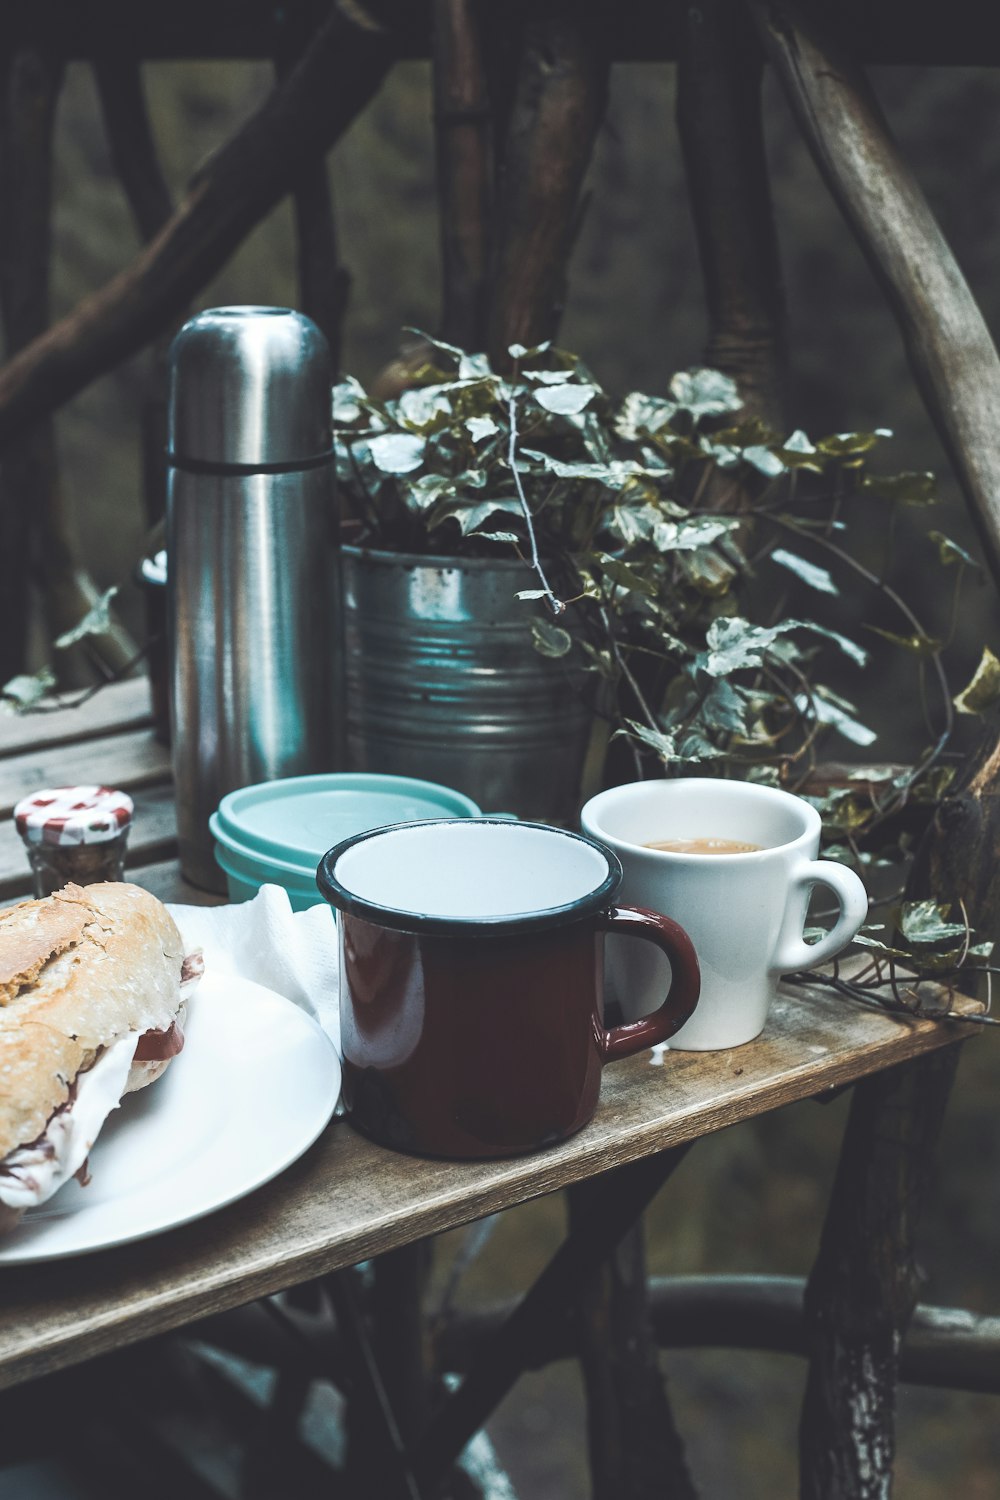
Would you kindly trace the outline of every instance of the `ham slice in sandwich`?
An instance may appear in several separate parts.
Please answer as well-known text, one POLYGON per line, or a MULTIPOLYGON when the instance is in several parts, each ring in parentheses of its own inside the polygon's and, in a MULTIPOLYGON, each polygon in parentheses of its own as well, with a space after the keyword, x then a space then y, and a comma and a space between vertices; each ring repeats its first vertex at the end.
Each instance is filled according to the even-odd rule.
POLYGON ((85 1177, 88 1154, 107 1117, 126 1093, 155 1081, 183 1046, 184 1003, 201 973, 200 954, 185 957, 179 931, 163 904, 141 888, 121 882, 68 887, 51 897, 0 911, 0 1231, 11 1228, 25 1210, 44 1202, 73 1175, 85 1177))

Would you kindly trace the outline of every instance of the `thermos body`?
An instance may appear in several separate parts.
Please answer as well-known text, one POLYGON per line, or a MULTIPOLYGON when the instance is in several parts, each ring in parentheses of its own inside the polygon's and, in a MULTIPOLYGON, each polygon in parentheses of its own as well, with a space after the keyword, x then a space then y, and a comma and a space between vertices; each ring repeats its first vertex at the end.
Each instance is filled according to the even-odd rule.
POLYGON ((171 417, 167 511, 168 632, 172 647, 171 714, 180 862, 184 875, 199 886, 224 892, 224 877, 215 862, 207 820, 225 793, 258 781, 333 769, 341 765, 340 591, 333 469, 330 459, 330 377, 325 341, 310 320, 286 310, 235 308, 203 313, 182 328, 172 350, 171 417))

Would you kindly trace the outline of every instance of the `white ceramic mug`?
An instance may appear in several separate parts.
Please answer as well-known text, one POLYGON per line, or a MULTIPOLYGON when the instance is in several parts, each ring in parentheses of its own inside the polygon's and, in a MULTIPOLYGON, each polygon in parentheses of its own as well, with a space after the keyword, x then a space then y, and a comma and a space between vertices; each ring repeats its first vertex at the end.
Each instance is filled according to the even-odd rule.
MULTIPOLYGON (((631 783, 602 792, 586 804, 580 817, 585 832, 613 848, 625 869, 621 897, 625 902, 669 913, 691 936, 702 968, 701 1000, 695 1013, 670 1041, 671 1049, 716 1050, 742 1045, 762 1032, 781 973, 818 966, 848 945, 867 915, 867 893, 856 873, 834 862, 817 860, 821 825, 817 811, 804 800, 778 789, 740 781, 688 778, 631 783), (818 885, 833 892, 841 911, 831 930, 816 942, 806 943, 803 936, 811 889, 818 885), (650 849, 649 842, 718 838, 757 846, 750 853, 694 853, 650 849)), ((664 989, 664 959, 645 945, 626 946, 609 939, 607 952, 609 991, 620 1000, 627 1022, 653 1009, 664 989)))

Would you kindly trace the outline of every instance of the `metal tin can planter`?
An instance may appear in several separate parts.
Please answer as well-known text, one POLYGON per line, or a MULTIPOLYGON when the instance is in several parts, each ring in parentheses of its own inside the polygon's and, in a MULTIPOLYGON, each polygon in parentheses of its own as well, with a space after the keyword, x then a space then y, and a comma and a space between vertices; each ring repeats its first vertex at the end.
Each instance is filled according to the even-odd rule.
POLYGON ((548 659, 534 649, 530 626, 533 606, 514 597, 519 589, 532 587, 532 574, 517 560, 439 558, 347 546, 342 549, 344 577, 348 762, 353 770, 422 777, 459 789, 489 811, 509 811, 525 818, 567 823, 575 817, 592 716, 586 693, 588 675, 575 648, 566 658, 548 659))

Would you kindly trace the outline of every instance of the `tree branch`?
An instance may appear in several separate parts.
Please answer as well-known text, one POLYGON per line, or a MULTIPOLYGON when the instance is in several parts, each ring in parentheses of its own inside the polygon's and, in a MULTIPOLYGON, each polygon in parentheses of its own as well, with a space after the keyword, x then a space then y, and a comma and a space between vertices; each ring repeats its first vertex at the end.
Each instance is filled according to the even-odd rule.
POLYGON ((556 334, 565 296, 566 267, 578 218, 580 191, 606 105, 610 60, 603 28, 593 12, 562 0, 545 0, 532 9, 525 27, 524 43, 505 154, 497 217, 498 227, 497 261, 493 281, 489 346, 496 364, 505 364, 509 345, 515 342, 530 346, 556 334))
POLYGON ((783 429, 787 367, 786 319, 761 120, 762 57, 744 9, 734 0, 699 0, 682 7, 682 42, 678 71, 677 118, 705 287, 709 325, 705 362, 735 378, 747 410, 778 430, 783 429))
POLYGON ((433 55, 434 107, 443 284, 441 336, 467 349, 482 349, 486 338, 489 244, 492 198, 492 122, 478 15, 471 0, 433 0, 433 55))
POLYGON ((790 0, 748 0, 750 11, 820 171, 879 280, 898 321, 914 375, 966 497, 996 584, 1000 587, 1000 449, 996 441, 996 415, 1000 407, 1000 359, 978 307, 914 177, 893 140, 879 106, 860 69, 804 25, 790 0))
POLYGON ((325 151, 377 91, 395 55, 394 34, 370 21, 356 4, 350 10, 335 8, 294 70, 244 126, 209 162, 163 229, 127 269, 26 348, 0 372, 0 445, 136 350, 173 319, 281 197, 289 191, 305 160, 325 151))
POLYGON ((156 236, 171 216, 173 208, 170 192, 161 168, 147 110, 140 63, 137 58, 105 56, 94 62, 94 74, 112 161, 121 182, 141 240, 147 243, 156 236))

